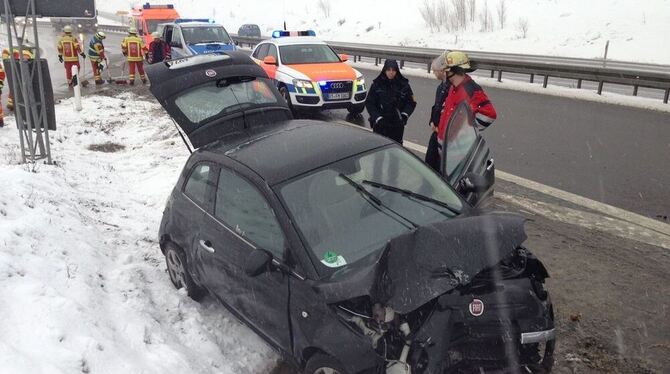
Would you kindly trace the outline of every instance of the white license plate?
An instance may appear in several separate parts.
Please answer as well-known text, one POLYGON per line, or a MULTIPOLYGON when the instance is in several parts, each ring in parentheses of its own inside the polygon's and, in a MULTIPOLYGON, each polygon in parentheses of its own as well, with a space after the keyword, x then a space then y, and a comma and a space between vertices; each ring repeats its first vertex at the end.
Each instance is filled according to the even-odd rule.
POLYGON ((350 94, 348 93, 331 93, 329 94, 328 95, 328 99, 331 100, 337 100, 348 99, 350 98, 350 94))

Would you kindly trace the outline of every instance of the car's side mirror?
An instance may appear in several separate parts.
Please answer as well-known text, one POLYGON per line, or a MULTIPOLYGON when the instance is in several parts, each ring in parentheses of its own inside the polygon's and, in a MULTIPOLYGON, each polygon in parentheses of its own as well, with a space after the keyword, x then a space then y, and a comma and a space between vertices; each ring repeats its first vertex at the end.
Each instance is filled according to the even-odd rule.
POLYGON ((246 274, 251 277, 255 277, 269 270, 272 262, 273 257, 268 251, 261 249, 256 249, 248 254, 245 260, 245 265, 244 265, 246 274))
POLYGON ((339 57, 342 62, 344 62, 348 61, 349 57, 347 54, 339 54, 339 57))
POLYGON ((267 56, 263 59, 263 63, 269 65, 277 65, 277 61, 274 56, 267 56))
POLYGON ((488 189, 489 185, 487 178, 482 175, 477 174, 473 172, 468 172, 462 178, 459 183, 462 193, 469 193, 473 192, 476 193, 480 193, 484 192, 488 189))

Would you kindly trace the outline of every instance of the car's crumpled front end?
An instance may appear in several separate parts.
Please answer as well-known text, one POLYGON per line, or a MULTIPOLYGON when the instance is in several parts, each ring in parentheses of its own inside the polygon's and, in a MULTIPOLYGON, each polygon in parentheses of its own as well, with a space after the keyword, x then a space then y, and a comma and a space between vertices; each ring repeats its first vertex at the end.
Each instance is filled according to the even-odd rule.
POLYGON ((330 304, 350 327, 367 338, 383 364, 377 371, 389 374, 428 373, 511 372, 546 372, 551 370, 555 337, 553 307, 543 281, 549 276, 542 263, 521 245, 525 238, 522 219, 516 216, 495 214, 460 219, 416 231, 391 241, 376 263, 374 272, 367 270, 354 271, 346 278, 355 279, 358 285, 369 283, 367 293, 357 292, 355 287, 324 287, 325 295, 334 295, 333 290, 350 297, 330 304), (439 250, 429 249, 436 239, 444 244, 439 250))

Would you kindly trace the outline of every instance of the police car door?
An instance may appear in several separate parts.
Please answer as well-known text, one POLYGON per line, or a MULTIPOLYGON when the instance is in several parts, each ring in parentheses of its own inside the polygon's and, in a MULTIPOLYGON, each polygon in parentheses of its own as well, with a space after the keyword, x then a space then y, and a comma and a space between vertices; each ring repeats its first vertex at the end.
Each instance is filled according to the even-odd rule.
POLYGON ((452 186, 469 202, 475 206, 479 205, 492 195, 495 176, 494 160, 491 156, 489 147, 480 133, 476 128, 475 120, 470 107, 467 103, 463 101, 453 113, 447 126, 441 161, 441 172, 452 186))

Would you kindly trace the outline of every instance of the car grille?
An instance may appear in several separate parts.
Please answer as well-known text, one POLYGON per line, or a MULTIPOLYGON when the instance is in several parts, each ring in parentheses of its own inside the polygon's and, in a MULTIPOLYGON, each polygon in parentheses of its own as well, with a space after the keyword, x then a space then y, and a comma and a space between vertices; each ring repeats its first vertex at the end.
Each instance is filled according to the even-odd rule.
POLYGON ((321 86, 323 94, 324 101, 329 101, 350 100, 353 89, 353 81, 328 81, 325 85, 321 86), (336 97, 331 97, 332 93, 338 96, 336 97))
POLYGON ((518 339, 519 335, 518 328, 509 325, 496 323, 472 324, 459 323, 454 326, 453 333, 448 353, 448 359, 450 363, 444 373, 467 373, 469 368, 493 368, 507 365, 509 349, 517 356, 519 348, 518 339))

